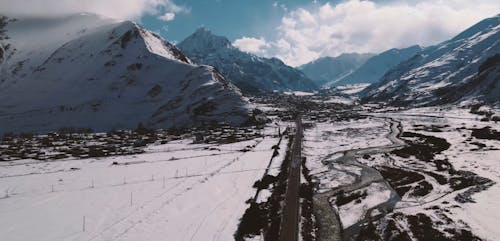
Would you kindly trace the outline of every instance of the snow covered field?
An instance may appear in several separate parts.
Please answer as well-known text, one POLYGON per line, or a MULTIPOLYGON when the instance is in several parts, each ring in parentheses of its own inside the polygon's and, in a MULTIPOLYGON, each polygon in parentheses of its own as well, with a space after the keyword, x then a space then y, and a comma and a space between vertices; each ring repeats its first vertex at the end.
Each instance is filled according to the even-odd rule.
POLYGON ((387 240, 427 240, 431 235, 440 240, 471 240, 475 238, 495 241, 499 234, 495 220, 500 219, 500 184, 500 153, 498 139, 499 122, 485 121, 484 116, 470 113, 469 109, 461 109, 453 107, 411 109, 403 111, 392 110, 375 113, 365 112, 372 117, 362 118, 350 118, 314 123, 305 133, 305 154, 308 158, 307 165, 317 183, 316 196, 318 200, 327 199, 334 211, 329 215, 337 215, 345 235, 366 239, 377 237, 387 240), (429 232, 418 233, 423 229, 429 232), (370 228, 369 223, 373 224, 374 229, 370 228))
POLYGON ((314 174, 314 169, 325 166, 320 162, 326 158, 333 159, 343 153, 342 152, 353 149, 357 149, 375 146, 382 146, 391 143, 385 137, 389 132, 388 123, 379 118, 369 118, 365 119, 353 119, 340 121, 315 123, 313 127, 304 133, 304 151, 308 158, 307 164, 314 174), (332 154, 339 154, 332 156, 332 154))
MULTIPOLYGON (((2 240, 16 241, 27 240, 182 240, 232 240, 240 219, 247 207, 246 201, 256 193, 252 186, 263 174, 271 159, 273 152, 272 146, 278 143, 276 127, 263 130, 264 137, 230 144, 192 144, 192 139, 173 141, 166 144, 149 146, 143 154, 97 158, 91 158, 71 160, 67 159, 50 161, 25 160, 0 163, 0 234, 2 240)), ((280 165, 275 162, 281 162, 283 155, 279 155, 273 162, 272 169, 280 165)))
POLYGON ((413 212, 422 211, 422 207, 429 207, 433 205, 440 205, 448 210, 449 216, 457 222, 462 221, 472 229, 473 233, 487 240, 497 240, 500 235, 500 231, 497 227, 497 222, 500 218, 500 177, 500 149, 499 140, 487 139, 481 139, 471 136, 472 130, 490 127, 495 130, 500 130, 500 123, 491 121, 487 122, 481 121, 482 117, 468 112, 468 110, 454 108, 442 110, 438 108, 420 108, 390 115, 401 120, 404 126, 413 131, 446 139, 452 146, 435 158, 447 158, 452 165, 458 170, 469 171, 493 181, 494 185, 485 190, 472 195, 473 202, 457 203, 454 199, 456 193, 439 198, 420 207, 406 209, 405 212, 413 212), (442 128, 427 130, 422 130, 420 125, 429 126, 436 126, 442 128), (442 202, 449 202, 449 205, 442 205, 442 202))

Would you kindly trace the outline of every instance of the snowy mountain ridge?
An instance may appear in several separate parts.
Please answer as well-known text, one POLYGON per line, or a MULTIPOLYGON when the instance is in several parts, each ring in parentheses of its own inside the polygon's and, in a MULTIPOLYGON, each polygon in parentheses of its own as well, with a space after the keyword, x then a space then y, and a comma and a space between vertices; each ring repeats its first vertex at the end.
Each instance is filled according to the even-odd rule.
MULTIPOLYGON (((420 54, 413 57, 387 72, 380 82, 372 85, 361 93, 365 100, 387 101, 392 104, 399 105, 419 105, 440 104, 451 100, 445 97, 449 88, 458 89, 471 83, 478 74, 479 66, 489 58, 500 52, 500 15, 483 20, 449 40, 437 45, 426 48, 420 54)), ((499 76, 493 76, 497 81, 499 76)))
POLYGON ((218 123, 241 124, 249 120, 250 107, 237 88, 227 81, 213 67, 195 65, 180 50, 157 35, 142 28, 133 22, 110 20, 91 14, 79 14, 62 17, 42 18, 2 18, 0 42, 1 47, 0 58, 0 132, 12 131, 17 132, 43 132, 52 131, 62 128, 90 128, 97 131, 134 128, 140 125, 153 128, 185 127, 218 123))
POLYGON ((326 87, 337 85, 337 83, 353 73, 369 59, 375 55, 371 54, 345 53, 335 57, 324 57, 317 59, 299 67, 300 70, 304 72, 307 76, 315 81, 318 85, 326 87))
POLYGON ((393 68, 403 61, 405 61, 421 51, 423 51, 421 47, 417 45, 399 49, 395 48, 385 51, 370 58, 366 61, 358 68, 352 73, 344 77, 338 82, 335 84, 340 85, 350 84, 373 83, 378 82, 388 70, 393 68))
POLYGON ((200 28, 177 45, 186 55, 196 63, 205 64, 216 67, 229 81, 233 83, 245 92, 252 93, 257 93, 279 91, 311 91, 316 89, 316 85, 300 71, 285 64, 280 60, 276 58, 265 58, 241 51, 232 45, 228 39, 214 34, 205 28, 200 28))

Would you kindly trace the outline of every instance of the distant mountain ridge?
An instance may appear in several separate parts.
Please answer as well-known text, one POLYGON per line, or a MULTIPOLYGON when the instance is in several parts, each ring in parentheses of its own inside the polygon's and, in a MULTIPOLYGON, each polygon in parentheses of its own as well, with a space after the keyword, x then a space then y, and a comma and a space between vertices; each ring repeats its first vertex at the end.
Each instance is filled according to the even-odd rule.
POLYGON ((385 51, 370 58, 352 73, 342 78, 336 85, 356 84, 367 83, 374 83, 380 80, 387 71, 395 67, 400 63, 407 60, 415 55, 421 51, 423 51, 421 47, 417 45, 406 48, 398 49, 395 48, 385 51))
POLYGON ((304 65, 297 67, 302 71, 310 78, 315 81, 316 85, 327 87, 337 85, 338 82, 344 79, 355 71, 361 66, 369 59, 375 55, 371 54, 345 53, 335 57, 323 57, 310 62, 304 65))
POLYGON ((77 14, 61 17, 31 18, 0 18, 0 132, 41 132, 56 131, 60 128, 90 128, 96 131, 135 128, 140 125, 144 127, 157 128, 186 127, 219 123, 241 124, 249 121, 251 112, 249 103, 244 99, 238 89, 230 83, 212 67, 195 65, 180 50, 157 35, 144 29, 131 21, 117 21, 90 14, 77 14))
POLYGON ((459 100, 464 101, 468 99, 489 96, 483 100, 497 101, 500 97, 493 94, 499 91, 488 93, 482 84, 487 82, 477 80, 483 76, 493 85, 499 82, 500 78, 496 67, 488 71, 480 68, 487 60, 500 52, 500 15, 483 20, 449 40, 434 46, 426 48, 420 53, 387 72, 380 82, 373 84, 360 93, 364 101, 384 101, 394 105, 428 105, 448 103, 459 100), (452 89, 454 94, 450 96, 452 89))
POLYGON ((318 87, 307 76, 300 71, 285 64, 280 60, 276 58, 265 58, 241 51, 232 45, 228 39, 214 34, 206 28, 200 28, 177 45, 186 55, 196 63, 210 65, 216 68, 229 80, 245 92, 250 93, 257 93, 279 91, 313 91, 318 87))

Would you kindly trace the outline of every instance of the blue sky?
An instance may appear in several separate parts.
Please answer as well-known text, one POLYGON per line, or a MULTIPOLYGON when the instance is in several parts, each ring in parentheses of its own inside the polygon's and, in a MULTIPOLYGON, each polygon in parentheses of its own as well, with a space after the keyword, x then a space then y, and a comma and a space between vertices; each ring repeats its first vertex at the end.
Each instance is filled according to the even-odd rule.
POLYGON ((377 53, 392 48, 402 48, 417 44, 424 46, 433 45, 450 38, 477 22, 500 12, 500 0, 479 0, 475 1, 463 0, 364 0, 340 0, 336 1, 318 0, 290 0, 286 1, 258 0, 176 0, 172 3, 179 8, 169 13, 162 9, 154 14, 146 14, 142 16, 141 23, 151 30, 158 32, 167 39, 173 42, 179 42, 192 33, 199 27, 204 26, 216 34, 226 36, 238 48, 264 57, 277 57, 294 67, 324 56, 336 56, 346 52, 377 53), (168 18, 162 18, 163 14, 168 14, 168 18))
POLYGON ((267 57, 277 57, 292 66, 298 66, 323 56, 336 56, 346 52, 377 53, 392 48, 402 48, 417 44, 427 46, 439 43, 448 39, 483 19, 500 13, 500 0, 330 0, 159 0, 27 0, 5 1, 0 0, 0 13, 11 14, 55 16, 63 14, 90 12, 113 18, 137 21, 148 29, 159 33, 165 38, 175 43, 181 41, 199 27, 204 26, 216 34, 226 36, 237 47, 244 51, 267 57))
POLYGON ((195 31, 198 27, 203 26, 211 30, 217 34, 226 36, 232 41, 245 36, 267 36, 272 34, 282 18, 289 10, 299 8, 310 8, 314 6, 329 1, 325 0, 291 0, 283 1, 261 0, 176 0, 175 4, 187 8, 188 12, 177 14, 173 20, 169 21, 163 21, 159 19, 154 15, 146 15, 141 18, 141 23, 148 28, 160 32, 162 36, 172 41, 180 41, 195 31))

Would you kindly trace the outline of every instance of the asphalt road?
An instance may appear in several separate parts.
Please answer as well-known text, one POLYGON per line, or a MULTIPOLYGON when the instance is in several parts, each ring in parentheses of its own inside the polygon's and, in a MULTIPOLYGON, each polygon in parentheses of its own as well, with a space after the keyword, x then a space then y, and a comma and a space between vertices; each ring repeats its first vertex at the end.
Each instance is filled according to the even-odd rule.
POLYGON ((300 168, 302 159, 301 154, 303 134, 303 130, 301 118, 298 116, 296 122, 296 132, 293 144, 292 145, 292 150, 288 176, 288 181, 282 216, 280 231, 280 241, 298 241, 299 221, 300 216, 299 211, 299 198, 300 180, 301 172, 300 168))

